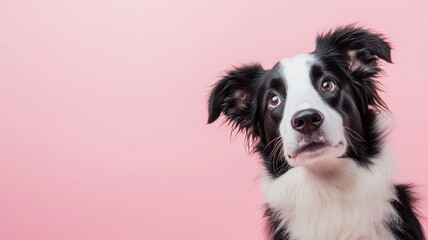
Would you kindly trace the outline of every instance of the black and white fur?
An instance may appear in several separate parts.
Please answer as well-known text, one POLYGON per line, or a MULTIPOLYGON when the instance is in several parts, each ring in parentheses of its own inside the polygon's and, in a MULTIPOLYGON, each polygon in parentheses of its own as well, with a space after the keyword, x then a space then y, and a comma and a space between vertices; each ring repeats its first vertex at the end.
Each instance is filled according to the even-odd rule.
POLYGON ((266 170, 262 176, 262 187, 266 202, 267 232, 270 240, 339 240, 352 239, 361 240, 424 239, 422 228, 414 208, 414 199, 408 185, 392 183, 392 158, 384 144, 387 129, 384 123, 389 109, 379 95, 380 85, 377 79, 382 71, 379 65, 380 59, 391 63, 390 46, 382 35, 354 25, 347 25, 317 36, 315 51, 280 60, 272 69, 265 69, 259 64, 246 65, 232 69, 213 87, 209 100, 209 123, 213 122, 223 113, 233 128, 246 133, 249 141, 262 158, 266 170))

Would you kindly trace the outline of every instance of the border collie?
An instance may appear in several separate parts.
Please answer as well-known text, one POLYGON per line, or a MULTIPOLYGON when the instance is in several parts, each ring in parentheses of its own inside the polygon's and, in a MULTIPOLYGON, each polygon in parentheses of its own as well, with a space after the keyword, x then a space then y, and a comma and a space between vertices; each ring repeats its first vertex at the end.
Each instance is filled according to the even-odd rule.
POLYGON ((392 157, 384 145, 385 136, 388 130, 385 123, 389 110, 379 94, 381 86, 377 79, 382 72, 379 62, 383 60, 391 64, 390 45, 383 35, 354 25, 347 25, 317 36, 315 51, 283 59, 270 69, 265 69, 259 64, 250 64, 234 68, 226 72, 225 76, 213 86, 208 103, 209 118, 207 123, 213 123, 222 113, 233 130, 244 132, 249 143, 262 158, 265 169, 261 182, 266 204, 265 216, 267 220, 266 230, 270 240, 393 240, 416 240, 425 239, 411 192, 411 185, 392 184, 392 157))

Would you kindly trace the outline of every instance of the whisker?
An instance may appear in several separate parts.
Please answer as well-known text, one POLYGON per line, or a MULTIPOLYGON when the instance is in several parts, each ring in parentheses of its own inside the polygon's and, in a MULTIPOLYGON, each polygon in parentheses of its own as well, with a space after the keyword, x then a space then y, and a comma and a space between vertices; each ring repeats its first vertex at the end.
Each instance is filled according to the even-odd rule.
POLYGON ((280 148, 282 140, 281 138, 276 138, 274 145, 274 147, 268 158, 269 161, 272 161, 273 167, 275 172, 275 164, 276 166, 275 160, 277 157, 276 158, 277 152, 280 148))
POLYGON ((280 136, 276 138, 275 138, 268 143, 262 151, 263 153, 269 145, 278 139, 282 137, 280 136))
MULTIPOLYGON (((280 170, 287 164, 286 161, 285 157, 280 159, 283 160, 281 165, 279 169, 280 170)), ((284 148, 281 148, 280 152, 280 156, 285 156, 284 153, 285 155, 284 151, 284 148)))
POLYGON ((348 127, 341 125, 344 127, 345 131, 348 130, 348 134, 357 140, 366 142, 366 141, 362 136, 352 129, 348 127), (354 134, 357 136, 356 138, 354 135, 354 134))
POLYGON ((274 142, 274 146, 272 151, 269 155, 268 161, 269 160, 274 160, 273 158, 271 159, 271 157, 275 157, 275 153, 278 146, 278 145, 277 141, 281 139, 280 138, 276 138, 274 142))
POLYGON ((350 134, 345 128, 345 137, 353 150, 354 150, 355 154, 358 155, 358 153, 355 147, 350 140, 348 135, 350 135, 350 134))

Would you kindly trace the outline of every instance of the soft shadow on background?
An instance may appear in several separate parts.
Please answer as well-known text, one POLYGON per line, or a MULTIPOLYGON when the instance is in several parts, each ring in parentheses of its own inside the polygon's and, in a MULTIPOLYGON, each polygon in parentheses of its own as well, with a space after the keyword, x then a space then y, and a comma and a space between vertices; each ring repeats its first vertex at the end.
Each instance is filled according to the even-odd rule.
POLYGON ((339 25, 356 22, 387 34, 394 48, 392 54, 395 64, 383 66, 387 74, 383 80, 387 92, 384 96, 396 118, 396 126, 391 139, 397 158, 397 181, 414 182, 420 185, 423 213, 428 216, 428 182, 426 152, 428 122, 426 62, 428 51, 427 5, 425 1, 257 1, 133 1, 91 0, 57 1, 52 0, 24 1, 0 2, 0 239, 16 240, 79 239, 263 239, 262 198, 256 179, 261 169, 256 156, 248 155, 241 137, 230 141, 228 128, 219 124, 206 125, 206 98, 211 85, 233 64, 260 61, 265 68, 271 68, 280 58, 314 50, 315 34, 339 25))

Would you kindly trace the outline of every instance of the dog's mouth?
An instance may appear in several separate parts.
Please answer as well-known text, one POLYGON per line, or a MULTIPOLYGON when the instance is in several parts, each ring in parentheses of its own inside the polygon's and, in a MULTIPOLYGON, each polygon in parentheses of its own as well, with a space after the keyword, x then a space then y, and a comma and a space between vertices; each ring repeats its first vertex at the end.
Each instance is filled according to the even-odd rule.
POLYGON ((308 139, 302 138, 302 139, 299 143, 297 149, 292 153, 290 157, 294 159, 298 157, 309 158, 314 158, 320 156, 324 153, 326 148, 331 146, 331 145, 328 141, 321 137, 318 139, 308 139))

